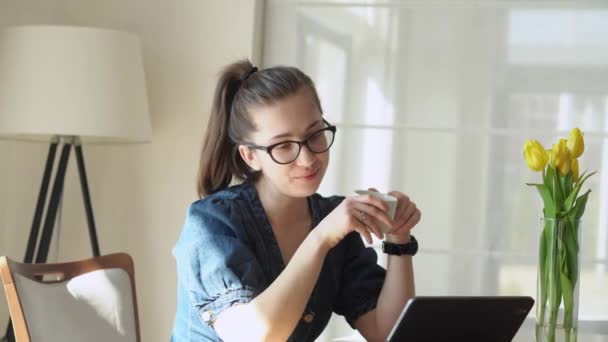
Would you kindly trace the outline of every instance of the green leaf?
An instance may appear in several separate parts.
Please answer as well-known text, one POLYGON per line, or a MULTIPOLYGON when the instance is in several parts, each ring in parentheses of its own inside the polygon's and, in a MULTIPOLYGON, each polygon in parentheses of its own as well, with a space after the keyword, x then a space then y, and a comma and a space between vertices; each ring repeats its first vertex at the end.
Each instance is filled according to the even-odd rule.
POLYGON ((555 204, 556 212, 564 210, 565 209, 560 207, 563 205, 563 200, 564 196, 563 191, 561 184, 560 175, 558 170, 553 171, 553 191, 554 189, 553 196, 554 202, 555 204))
POLYGON ((574 182, 572 176, 570 172, 565 178, 566 179, 565 186, 565 194, 570 194, 572 191, 574 182))
POLYGON ((585 182, 588 178, 597 173, 597 171, 595 171, 587 175, 583 178, 580 179, 580 182, 581 184, 585 182))
POLYGON ((569 216, 565 223, 562 239, 564 249, 563 257, 565 264, 562 269, 567 271, 567 275, 570 280, 572 285, 574 286, 577 280, 578 272, 578 255, 579 247, 577 229, 576 223, 579 222, 571 216, 569 216))
POLYGON ((580 189, 585 181, 591 176, 597 172, 595 171, 588 175, 584 176, 586 172, 586 170, 583 174, 575 184, 573 189, 569 194, 569 195, 566 200, 565 204, 566 208, 564 209, 568 210, 572 208, 573 204, 577 197, 580 190, 580 189))
POLYGON ((555 218, 557 210, 549 189, 544 185, 540 184, 535 184, 536 187, 543 200, 545 213, 544 214, 545 217, 550 218, 555 218))
POLYGON ((580 174, 578 179, 575 183, 582 181, 580 180, 584 178, 585 178, 585 173, 586 175, 587 171, 586 169, 582 174, 580 174))
POLYGON ((564 224, 564 230, 562 236, 562 244, 563 248, 560 252, 561 256, 560 269, 560 279, 564 304, 564 312, 563 325, 566 332, 570 331, 573 327, 574 297, 574 290, 578 281, 578 253, 579 249, 577 232, 578 228, 576 225, 579 221, 575 220, 572 214, 564 224))
POLYGON ((577 257, 576 250, 578 249, 577 244, 576 237, 574 234, 574 229, 569 220, 564 222, 562 238, 562 247, 559 251, 560 264, 559 269, 560 279, 560 283, 562 291, 562 296, 564 303, 564 320, 563 324, 565 329, 569 329, 572 327, 573 299, 573 293, 575 285, 577 281, 577 257))
POLYGON ((571 208, 566 211, 561 213, 564 214, 560 217, 569 217, 574 213, 576 208, 574 207, 576 206, 572 206, 571 208))
POLYGON ((545 224, 542 230, 540 238, 539 254, 540 292, 540 302, 539 304, 541 309, 540 312, 539 322, 544 322, 545 311, 548 295, 548 288, 547 284, 548 280, 547 276, 548 272, 548 267, 547 248, 549 232, 548 230, 550 229, 549 224, 545 220, 545 224))
POLYGON ((581 195, 576 201, 574 213, 574 218, 577 220, 581 218, 584 212, 589 194, 590 194, 591 190, 588 190, 585 194, 581 195))
POLYGON ((560 180, 560 188, 562 189, 562 193, 565 195, 561 198, 565 198, 567 194, 571 193, 570 192, 569 187, 571 188, 571 185, 572 183, 570 174, 565 175, 567 176, 561 176, 561 174, 559 178, 560 180))
POLYGON ((570 329, 573 325, 573 289, 574 287, 569 278, 564 272, 560 272, 560 283, 562 291, 562 295, 564 303, 564 320, 563 325, 565 329, 570 329))
POLYGON ((552 184, 553 176, 555 169, 548 165, 546 169, 546 171, 547 171, 543 180, 545 185, 548 187, 552 184))
POLYGON ((549 341, 549 335, 554 333, 556 327, 560 304, 562 299, 562 290, 560 272, 561 267, 563 258, 561 256, 560 250, 563 250, 561 243, 559 241, 560 237, 559 220, 550 220, 545 224, 547 248, 545 260, 546 266, 547 281, 545 285, 548 292, 548 297, 547 310, 549 314, 548 321, 547 341, 549 341))

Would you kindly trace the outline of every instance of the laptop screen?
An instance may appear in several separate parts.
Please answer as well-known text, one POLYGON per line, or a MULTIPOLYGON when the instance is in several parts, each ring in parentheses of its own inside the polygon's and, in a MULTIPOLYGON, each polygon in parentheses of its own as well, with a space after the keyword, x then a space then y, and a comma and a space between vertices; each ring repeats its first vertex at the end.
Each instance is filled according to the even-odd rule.
POLYGON ((535 302, 531 297, 518 296, 471 297, 415 297, 409 300, 388 337, 388 341, 438 342, 447 341, 467 341, 471 342, 480 341, 506 342, 512 340, 535 302))

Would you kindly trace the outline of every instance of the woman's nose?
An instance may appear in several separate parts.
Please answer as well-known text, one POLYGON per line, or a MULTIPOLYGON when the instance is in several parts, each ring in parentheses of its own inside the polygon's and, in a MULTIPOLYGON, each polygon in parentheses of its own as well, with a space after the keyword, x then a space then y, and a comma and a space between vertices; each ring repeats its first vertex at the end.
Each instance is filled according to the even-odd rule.
POLYGON ((303 145, 299 155, 296 161, 297 164, 303 166, 308 166, 312 165, 316 161, 316 157, 314 153, 310 151, 310 149, 305 145, 303 145))

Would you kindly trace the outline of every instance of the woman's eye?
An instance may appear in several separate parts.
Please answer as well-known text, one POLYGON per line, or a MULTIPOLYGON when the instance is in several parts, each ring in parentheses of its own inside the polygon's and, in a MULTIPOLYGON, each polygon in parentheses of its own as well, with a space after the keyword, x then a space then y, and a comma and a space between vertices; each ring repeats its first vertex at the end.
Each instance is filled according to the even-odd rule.
POLYGON ((324 134, 318 132, 316 133, 309 138, 310 140, 314 142, 314 141, 318 141, 323 135, 324 134))

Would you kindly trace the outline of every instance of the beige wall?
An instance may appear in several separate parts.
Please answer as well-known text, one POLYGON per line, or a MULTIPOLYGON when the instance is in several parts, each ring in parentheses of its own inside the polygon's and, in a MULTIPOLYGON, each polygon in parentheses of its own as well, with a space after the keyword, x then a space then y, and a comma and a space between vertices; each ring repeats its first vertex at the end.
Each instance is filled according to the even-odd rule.
MULTIPOLYGON (((135 32, 142 41, 153 130, 152 143, 143 145, 85 146, 85 155, 92 199, 102 253, 127 251, 134 257, 143 341, 168 341, 174 315, 176 286, 174 261, 171 249, 180 231, 187 205, 197 198, 194 189, 201 138, 208 115, 216 75, 221 67, 234 59, 248 57, 259 61, 259 30, 262 0, 238 0, 222 1, 180 0, 176 1, 138 0, 83 1, 79 0, 0 0, 0 27, 19 24, 59 24, 103 27, 135 32)), ((0 140, 0 254, 20 260, 23 256, 47 149, 47 145, 0 140)), ((51 252, 51 259, 65 260, 89 257, 90 253, 84 213, 75 162, 72 158, 66 180, 61 237, 58 256, 51 252)), ((0 301, 0 332, 4 332, 8 315, 4 297, 0 301)))

